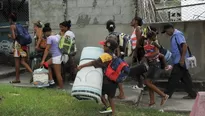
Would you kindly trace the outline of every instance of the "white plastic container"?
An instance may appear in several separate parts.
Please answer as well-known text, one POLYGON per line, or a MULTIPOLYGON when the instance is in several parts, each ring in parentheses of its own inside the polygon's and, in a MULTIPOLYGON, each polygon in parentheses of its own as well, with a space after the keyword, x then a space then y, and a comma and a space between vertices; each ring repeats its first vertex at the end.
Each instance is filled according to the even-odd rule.
MULTIPOLYGON (((86 67, 80 70, 77 74, 72 88, 72 93, 70 94, 80 100, 95 100, 98 104, 101 100, 102 85, 103 79, 103 73, 101 68, 95 68, 93 66, 89 67, 86 67)), ((101 54, 103 53, 103 49, 98 47, 85 47, 82 51, 79 65, 81 65, 97 59, 98 59, 101 54)))

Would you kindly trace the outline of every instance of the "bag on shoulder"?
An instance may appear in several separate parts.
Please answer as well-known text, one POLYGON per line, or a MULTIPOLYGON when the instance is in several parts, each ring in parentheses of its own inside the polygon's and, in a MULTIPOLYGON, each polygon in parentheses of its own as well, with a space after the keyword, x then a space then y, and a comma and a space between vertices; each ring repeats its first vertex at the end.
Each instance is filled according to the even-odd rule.
POLYGON ((113 58, 111 62, 109 64, 105 71, 105 75, 111 80, 118 83, 122 82, 127 78, 130 71, 129 65, 123 60, 120 58, 113 58))
POLYGON ((20 45, 27 45, 33 42, 32 41, 30 34, 29 35, 28 30, 25 29, 21 24, 17 23, 16 25, 17 35, 17 40, 20 45))
POLYGON ((65 37, 61 37, 59 43, 59 47, 62 53, 62 54, 66 54, 70 55, 74 54, 77 50, 76 49, 75 39, 73 37, 73 39, 68 36, 67 35, 65 39, 65 37))
MULTIPOLYGON (((197 61, 195 56, 193 55, 192 54, 190 49, 188 45, 187 48, 189 56, 188 58, 185 58, 185 64, 187 69, 193 68, 197 67, 197 61)), ((175 41, 177 45, 178 49, 180 53, 181 55, 182 53, 182 52, 180 48, 180 46, 177 41, 175 37, 175 41)))

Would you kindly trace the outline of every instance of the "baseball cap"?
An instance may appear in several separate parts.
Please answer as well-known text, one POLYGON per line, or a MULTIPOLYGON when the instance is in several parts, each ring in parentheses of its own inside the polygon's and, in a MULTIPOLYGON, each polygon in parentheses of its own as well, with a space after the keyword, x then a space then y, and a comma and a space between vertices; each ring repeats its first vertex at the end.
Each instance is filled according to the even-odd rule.
POLYGON ((113 38, 108 38, 108 39, 104 41, 100 41, 99 44, 107 47, 113 51, 118 47, 118 45, 117 41, 113 38))
POLYGON ((175 28, 174 27, 171 23, 168 23, 163 26, 163 31, 160 33, 165 33, 167 29, 171 28, 175 28))

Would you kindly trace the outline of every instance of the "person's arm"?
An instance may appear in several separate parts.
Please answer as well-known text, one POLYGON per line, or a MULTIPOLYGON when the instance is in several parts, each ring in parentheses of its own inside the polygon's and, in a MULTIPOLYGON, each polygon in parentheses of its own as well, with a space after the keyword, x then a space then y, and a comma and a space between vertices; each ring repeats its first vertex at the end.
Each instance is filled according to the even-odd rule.
POLYGON ((11 34, 8 34, 8 37, 15 40, 16 38, 15 29, 16 29, 15 25, 12 25, 10 26, 11 34))
POLYGON ((94 66, 96 68, 105 68, 112 59, 112 56, 108 56, 107 54, 104 54, 99 57, 101 58, 98 58, 98 59, 87 63, 82 65, 78 66, 78 70, 80 70, 85 67, 94 66))
POLYGON ((77 67, 78 70, 80 70, 85 67, 88 67, 93 66, 93 61, 92 61, 90 62, 89 62, 85 64, 83 64, 77 67))
POLYGON ((44 54, 42 59, 42 63, 44 63, 49 53, 49 51, 51 47, 50 43, 49 45, 48 43, 45 50, 44 49, 44 54))
POLYGON ((159 50, 161 48, 160 43, 159 45, 158 40, 155 40, 153 43, 155 47, 157 47, 159 50))
POLYGON ((119 47, 116 49, 117 53, 117 57, 120 57, 121 55, 120 47, 119 47))
POLYGON ((179 62, 181 66, 184 66, 185 61, 185 57, 187 50, 187 45, 185 39, 186 38, 182 35, 177 35, 179 36, 176 36, 177 43, 180 45, 181 49, 181 54, 180 61, 179 62))
POLYGON ((42 38, 42 31, 40 31, 38 30, 36 35, 37 37, 37 43, 35 47, 37 50, 39 48, 42 38))
POLYGON ((159 56, 160 60, 166 70, 167 66, 166 60, 164 55, 160 53, 159 56))
POLYGON ((52 42, 52 38, 48 37, 47 39, 47 43, 46 48, 45 48, 43 57, 41 62, 41 66, 42 66, 46 59, 49 53, 51 46, 52 42))

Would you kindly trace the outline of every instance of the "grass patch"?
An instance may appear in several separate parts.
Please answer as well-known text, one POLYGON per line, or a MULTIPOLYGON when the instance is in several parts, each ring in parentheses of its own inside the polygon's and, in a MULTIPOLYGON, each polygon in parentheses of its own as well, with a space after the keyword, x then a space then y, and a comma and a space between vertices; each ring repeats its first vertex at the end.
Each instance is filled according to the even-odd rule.
MULTIPOLYGON (((95 102, 91 101, 79 101, 72 97, 66 92, 61 91, 59 90, 51 89, 47 89, 25 88, 19 88, 13 87, 10 85, 0 85, 0 96, 1 96, 5 97, 0 102, 0 115, 3 116, 101 116, 98 112, 99 109, 101 109, 102 105, 96 104, 95 102)), ((131 106, 120 104, 116 105, 117 111, 117 116, 177 116, 177 114, 173 113, 162 113, 156 110, 148 109, 138 109, 131 106)))

